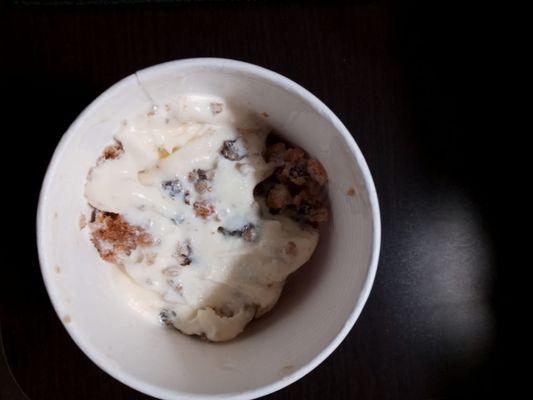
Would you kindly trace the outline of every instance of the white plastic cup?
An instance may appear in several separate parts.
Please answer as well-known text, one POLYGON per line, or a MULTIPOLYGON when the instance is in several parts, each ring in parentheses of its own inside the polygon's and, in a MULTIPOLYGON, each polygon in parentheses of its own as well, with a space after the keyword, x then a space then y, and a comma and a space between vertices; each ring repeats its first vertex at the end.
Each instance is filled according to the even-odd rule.
POLYGON ((368 167, 353 138, 338 118, 316 97, 294 82, 276 73, 254 65, 227 59, 197 58, 169 62, 148 68, 126 78, 111 87, 88 106, 70 127, 57 146, 43 183, 37 218, 38 247, 42 273, 53 306, 73 339, 89 358, 110 375, 132 388, 161 399, 250 399, 269 394, 290 384, 308 373, 324 360, 344 339, 356 321, 369 295, 376 272, 380 245, 380 221, 377 195, 368 167), (254 322, 236 339, 227 343, 208 343, 146 322, 118 292, 113 280, 117 268, 102 261, 88 239, 86 229, 79 229, 80 214, 87 213, 87 203, 83 194, 87 172, 117 131, 125 117, 164 100, 168 95, 213 94, 244 105, 259 113, 266 113, 273 128, 291 142, 302 147, 322 162, 328 173, 332 219, 322 231, 318 248, 310 262, 290 277, 279 302, 269 314, 254 322))

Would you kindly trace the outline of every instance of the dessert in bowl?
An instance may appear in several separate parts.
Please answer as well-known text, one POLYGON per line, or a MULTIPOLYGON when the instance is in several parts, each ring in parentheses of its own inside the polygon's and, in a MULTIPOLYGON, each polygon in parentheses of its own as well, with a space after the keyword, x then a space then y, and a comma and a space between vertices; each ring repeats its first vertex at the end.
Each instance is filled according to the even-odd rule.
POLYGON ((160 398, 253 398, 275 391, 309 372, 332 352, 353 326, 369 294, 376 270, 380 237, 379 212, 374 186, 364 158, 341 122, 318 99, 293 82, 270 71, 246 63, 219 59, 192 59, 167 63, 143 70, 119 82, 94 101, 74 123, 58 145, 44 182, 38 212, 38 243, 43 276, 53 304, 73 339, 92 360, 114 377, 139 390, 160 398), (110 226, 120 229, 135 247, 114 249, 109 240, 110 226), (144 154, 126 132, 143 129, 154 145, 144 154), (123 163, 131 156, 135 164, 129 184, 111 165, 123 163), (299 184, 323 188, 326 194, 309 195, 293 188, 299 184), (161 134, 167 125, 190 123, 179 135, 161 134), (167 328, 166 323, 184 332, 224 343, 208 343, 167 328), (266 137, 274 130, 283 141, 269 143, 266 137), (195 103, 189 119, 182 106, 195 103), (297 172, 289 173, 296 164, 301 166, 304 183, 297 172), (195 150, 188 147, 201 140, 206 141, 195 150), (154 276, 143 275, 149 267, 154 267, 154 276), (179 142, 185 136, 196 140, 179 142), (261 316, 240 333, 252 319, 261 316), (127 188, 134 181, 140 187, 127 188))

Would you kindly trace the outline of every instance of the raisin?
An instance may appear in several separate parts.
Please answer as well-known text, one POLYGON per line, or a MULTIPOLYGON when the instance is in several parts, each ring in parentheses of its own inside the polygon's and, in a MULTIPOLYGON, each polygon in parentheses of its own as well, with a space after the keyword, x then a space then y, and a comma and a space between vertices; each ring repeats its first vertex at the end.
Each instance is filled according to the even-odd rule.
POLYGON ((258 235, 256 227, 251 223, 244 225, 241 229, 235 230, 229 230, 221 226, 217 228, 217 231, 221 233, 226 236, 231 236, 242 237, 244 241, 252 242, 256 241, 258 235))
POLYGON ((191 257, 192 253, 192 250, 189 239, 183 243, 179 243, 177 244, 175 254, 174 252, 175 257, 178 261, 181 266, 185 266, 190 265, 192 261, 191 257))
POLYGON ((226 236, 227 235, 232 235, 232 232, 234 231, 230 231, 225 228, 221 226, 220 225, 217 229, 218 232, 221 233, 226 236))
POLYGON ((305 169, 302 165, 296 165, 298 166, 291 167, 289 171, 289 179, 295 184, 300 186, 305 184, 306 180, 307 173, 305 169))
POLYGON ((175 199, 178 194, 182 191, 182 186, 181 182, 177 179, 173 180, 163 181, 162 184, 163 189, 168 195, 170 198, 175 199))
POLYGON ((201 180, 206 180, 208 179, 206 171, 202 169, 198 169, 197 171, 198 175, 198 179, 201 180))
POLYGON ((177 316, 175 312, 171 310, 166 309, 162 309, 159 314, 159 319, 162 324, 167 326, 171 326, 173 325, 172 321, 176 319, 177 316))
POLYGON ((199 193, 202 194, 206 192, 212 190, 208 182, 213 179, 214 173, 212 170, 208 171, 201 169, 195 169, 189 173, 188 178, 189 181, 194 183, 195 190, 199 193))
POLYGON ((299 214, 306 215, 310 214, 312 208, 310 204, 306 202, 303 202, 298 206, 297 211, 299 214))
POLYGON ((242 159, 247 156, 246 151, 240 140, 235 139, 233 140, 227 140, 223 142, 222 148, 220 151, 221 155, 227 159, 233 161, 237 161, 242 159))
POLYGON ((180 265, 182 266, 186 266, 191 264, 192 261, 190 257, 183 257, 181 261, 180 260, 180 265))
POLYGON ((251 224, 246 224, 241 231, 243 240, 247 241, 248 242, 254 242, 257 240, 257 236, 258 236, 257 230, 254 225, 250 223, 251 224))
POLYGON ((188 180, 191 182, 195 182, 203 180, 208 180, 208 173, 206 170, 200 169, 195 169, 188 174, 188 180))

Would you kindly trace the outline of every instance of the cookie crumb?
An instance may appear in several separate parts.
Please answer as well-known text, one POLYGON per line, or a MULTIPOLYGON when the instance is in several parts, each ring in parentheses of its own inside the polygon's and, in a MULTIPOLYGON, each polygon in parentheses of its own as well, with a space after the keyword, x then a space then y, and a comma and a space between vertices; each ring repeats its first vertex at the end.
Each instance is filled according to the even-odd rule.
POLYGON ((354 188, 352 187, 351 187, 347 190, 346 194, 347 196, 354 197, 356 192, 354 188))
POLYGON ((80 230, 84 229, 87 225, 86 215, 82 214, 80 216, 79 222, 79 226, 80 230))
POLYGON ((318 160, 312 158, 299 147, 294 147, 286 143, 278 141, 269 145, 263 154, 265 161, 276 168, 274 174, 260 184, 256 193, 265 196, 265 202, 271 213, 275 214, 284 213, 299 222, 306 223, 317 229, 319 223, 324 222, 328 219, 329 214, 327 206, 327 192, 326 185, 329 180, 325 169, 318 160))
POLYGON ((62 273, 61 272, 61 268, 60 267, 56 265, 54 268, 54 271, 58 274, 62 273))
POLYGON ((267 206, 272 209, 281 209, 288 205, 292 203, 292 198, 290 194, 289 190, 285 185, 279 184, 275 184, 269 191, 267 195, 266 202, 267 206))
POLYGON ((62 319, 65 324, 67 324, 71 322, 71 317, 68 315, 64 315, 62 319))
POLYGON ((130 256, 137 246, 143 247, 147 247, 155 243, 153 238, 140 227, 128 224, 121 215, 108 212, 103 212, 98 210, 95 219, 91 227, 92 235, 91 239, 102 259, 111 263, 120 264, 121 257, 130 256))
POLYGON ((97 161, 97 165, 107 160, 111 160, 119 158, 123 153, 125 151, 121 142, 115 139, 115 143, 106 147, 103 152, 101 156, 99 157, 97 161))
POLYGON ((193 205, 194 210, 197 217, 202 217, 200 218, 206 219, 215 212, 215 206, 205 201, 195 201, 193 205))
POLYGON ((324 186, 327 182, 328 179, 327 174, 323 166, 319 162, 314 159, 308 159, 306 168, 307 172, 320 186, 324 186))
POLYGON ((269 114, 265 112, 261 112, 260 115, 265 118, 268 118, 269 116, 269 114))

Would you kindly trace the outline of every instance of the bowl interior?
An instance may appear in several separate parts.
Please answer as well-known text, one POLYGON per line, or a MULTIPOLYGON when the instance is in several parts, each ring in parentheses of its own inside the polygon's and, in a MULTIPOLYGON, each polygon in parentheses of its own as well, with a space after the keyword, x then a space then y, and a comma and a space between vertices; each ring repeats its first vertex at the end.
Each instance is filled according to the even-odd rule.
POLYGON ((364 180, 366 168, 361 157, 356 157, 354 144, 344 137, 335 118, 313 97, 303 97, 301 89, 271 73, 228 62, 174 62, 144 70, 121 81, 93 102, 73 125, 58 147, 43 187, 39 215, 39 247, 44 278, 55 308, 75 341, 98 365, 120 380, 138 389, 159 397, 170 398, 180 395, 228 395, 254 391, 255 396, 279 388, 307 372, 338 344, 355 319, 366 297, 373 274, 371 267, 375 250, 375 214, 372 209, 373 186, 364 180), (278 304, 271 313, 254 323, 236 340, 222 344, 210 344, 149 323, 135 310, 135 298, 126 299, 117 292, 117 271, 112 265, 102 262, 88 239, 87 232, 79 227, 80 215, 88 210, 83 194, 85 178, 89 169, 122 122, 132 111, 147 110, 155 103, 163 103, 166 97, 192 93, 220 95, 230 101, 242 104, 259 113, 266 112, 271 126, 292 142, 301 146, 323 163, 330 177, 329 190, 333 220, 323 230, 319 246, 311 261, 290 278, 278 304))

